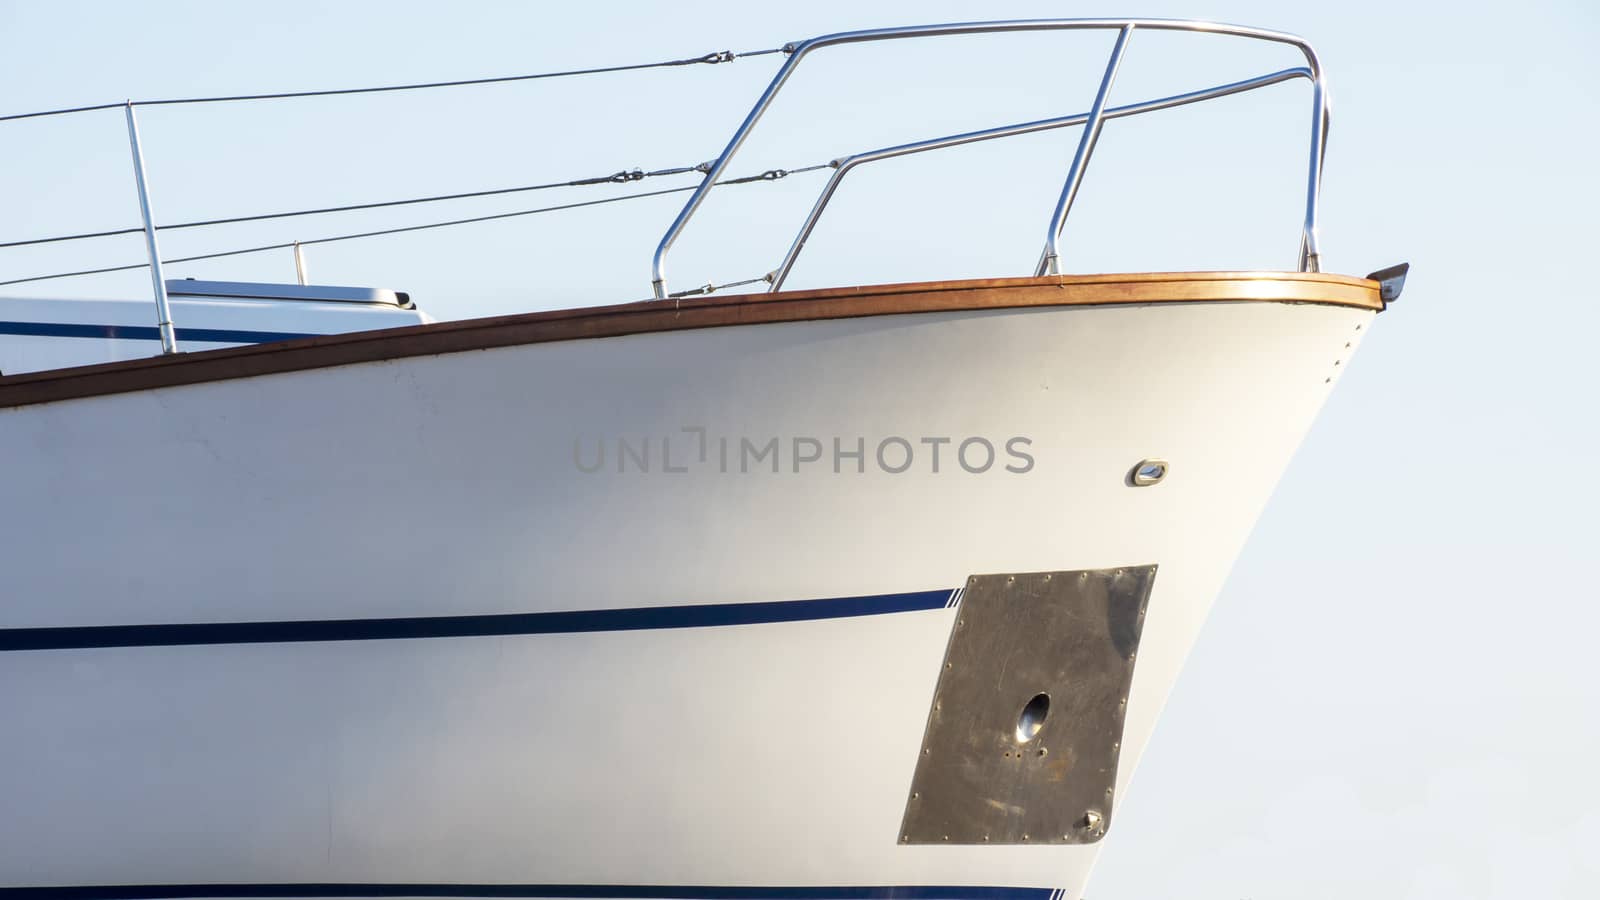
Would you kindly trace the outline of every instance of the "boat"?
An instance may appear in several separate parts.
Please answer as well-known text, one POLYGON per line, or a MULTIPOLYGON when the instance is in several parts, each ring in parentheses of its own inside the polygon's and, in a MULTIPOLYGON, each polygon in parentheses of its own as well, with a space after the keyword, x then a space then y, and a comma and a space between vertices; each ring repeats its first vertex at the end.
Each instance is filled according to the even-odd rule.
POLYGON ((0 505, 7 519, 0 543, 0 898, 393 897, 704 898, 708 900, 1062 900, 1079 897, 1197 630, 1280 475, 1377 315, 1401 293, 1405 266, 1360 277, 1323 273, 1316 215, 1328 121, 1325 76, 1309 43, 1279 32, 1185 20, 1050 18, 833 33, 783 46, 781 68, 667 228, 652 261, 652 297, 613 305, 435 322, 404 292, 380 288, 164 280, 131 101, 126 110, 155 300, 0 299, 0 505), (671 291, 667 255, 798 65, 830 47, 937 36, 1098 29, 1116 41, 1089 111, 883 148, 839 159, 786 256, 753 293, 671 291), (1062 274, 1058 241, 1103 123, 1299 79, 1312 85, 1305 210, 1295 270, 1062 274), (845 175, 878 160, 1069 126, 1082 131, 1034 271, 996 278, 786 290, 783 282, 845 175), (1202 32, 1299 48, 1304 67, 1116 107, 1107 98, 1130 36, 1146 30, 1202 32))

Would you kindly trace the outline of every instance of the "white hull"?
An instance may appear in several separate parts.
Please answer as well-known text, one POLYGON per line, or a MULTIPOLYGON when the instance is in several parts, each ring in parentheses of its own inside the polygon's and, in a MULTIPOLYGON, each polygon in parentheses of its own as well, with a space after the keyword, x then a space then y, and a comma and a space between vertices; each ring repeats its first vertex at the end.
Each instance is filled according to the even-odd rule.
POLYGON ((522 885, 525 895, 621 894, 635 896, 827 897, 823 888, 905 887, 904 897, 939 895, 943 887, 1081 891, 1099 845, 901 845, 896 840, 953 617, 943 599, 971 575, 1159 565, 1128 702, 1116 793, 1122 792, 1199 626, 1267 497, 1373 312, 1331 305, 1237 302, 950 312, 749 326, 530 345, 293 372, 0 410, 0 459, 28 461, 0 474, 0 640, 25 641, 21 629, 446 617, 713 605, 719 622, 688 627, 449 637, 23 649, 0 651, 0 886, 165 885, 256 885, 258 893, 315 894, 317 884, 369 885, 368 893, 481 892, 472 885, 522 885), (740 624, 741 605, 927 592, 914 611, 740 624), (740 472, 739 440, 777 437, 781 470, 740 472), (906 473, 884 472, 873 449, 889 436, 905 436, 917 454, 906 473), (989 439, 998 455, 988 472, 965 472, 953 452, 969 436, 989 439), (1124 482, 1137 461, 1170 459, 1171 476, 1145 489, 1124 482), (651 437, 650 472, 616 472, 619 438, 637 450, 651 437), (817 437, 823 457, 793 473, 794 437, 817 437), (863 473, 848 456, 835 473, 831 439, 866 445, 863 473), (1024 436, 1032 469, 1008 473, 1007 440, 1024 436), (923 437, 951 437, 934 474, 923 437), (711 440, 704 464, 688 427, 705 428, 711 440), (718 437, 733 440, 730 472, 720 472, 718 437), (584 473, 592 461, 597 439, 608 444, 605 469, 584 473))

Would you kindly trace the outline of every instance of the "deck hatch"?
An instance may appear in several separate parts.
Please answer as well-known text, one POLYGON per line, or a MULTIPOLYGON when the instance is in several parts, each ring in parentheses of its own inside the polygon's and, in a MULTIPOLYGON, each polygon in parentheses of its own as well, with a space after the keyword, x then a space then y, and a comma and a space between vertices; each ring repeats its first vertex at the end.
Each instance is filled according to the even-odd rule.
POLYGON ((1109 824, 1127 697, 1156 565, 1113 569, 973 576, 962 592, 904 814, 899 841, 906 844, 1078 844, 1098 841, 1109 824))

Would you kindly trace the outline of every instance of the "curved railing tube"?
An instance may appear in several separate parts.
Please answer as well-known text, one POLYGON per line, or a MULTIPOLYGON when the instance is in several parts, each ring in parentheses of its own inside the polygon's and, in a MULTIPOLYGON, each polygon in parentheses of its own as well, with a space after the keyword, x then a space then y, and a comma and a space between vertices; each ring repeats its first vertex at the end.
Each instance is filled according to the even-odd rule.
POLYGON ((1104 108, 1134 26, 1126 25, 1119 31, 1090 111, 1087 115, 1082 133, 1048 229, 1042 256, 1034 275, 1059 274, 1059 240, 1072 205, 1082 183, 1082 179, 1104 123, 1104 108))
MULTIPOLYGON (((1299 48, 1305 57, 1313 83, 1313 123, 1305 216, 1302 228, 1301 269, 1314 270, 1318 267, 1317 210, 1328 118, 1324 77, 1314 49, 1303 39, 1287 33, 1218 23, 1165 19, 1036 19, 948 24, 865 30, 824 35, 783 47, 788 56, 662 237, 652 257, 652 286, 655 297, 665 298, 665 259, 670 250, 726 168, 801 62, 813 51, 830 46, 934 36, 1019 32, 1085 30, 1117 30, 1119 34, 1100 94, 1106 93, 1132 29, 1214 33, 1287 44, 1299 48)), ((1082 165, 1076 162, 1062 191, 1067 207, 1081 177, 1082 165)), ((1086 148, 1080 143, 1085 161, 1093 145, 1092 139, 1086 148)), ((1050 235, 1060 233, 1053 214, 1050 235)), ((1104 96, 1099 96, 1096 105, 1103 108, 1104 96)))
MULTIPOLYGON (((867 163, 930 151, 1084 124, 1089 118, 1088 112, 924 140, 854 154, 834 160, 830 164, 835 170, 823 189, 778 268, 772 273, 770 291, 780 290, 824 212, 846 175, 856 168, 867 163)), ((1305 67, 1295 67, 1248 79, 1199 90, 1104 110, 1103 119, 1108 120, 1173 108, 1262 88, 1296 79, 1313 79, 1312 71, 1305 67)))

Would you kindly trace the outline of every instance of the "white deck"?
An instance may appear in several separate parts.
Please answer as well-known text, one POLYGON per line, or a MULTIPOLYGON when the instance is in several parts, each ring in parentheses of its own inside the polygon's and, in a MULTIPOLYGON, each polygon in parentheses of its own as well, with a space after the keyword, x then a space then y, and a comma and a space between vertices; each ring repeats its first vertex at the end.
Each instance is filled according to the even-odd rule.
MULTIPOLYGON (((395 292, 333 287, 212 282, 186 282, 169 281, 170 302, 181 351, 205 350, 300 337, 397 327, 432 321, 424 312, 400 304, 395 292), (179 294, 205 288, 214 289, 216 294, 179 294)), ((0 297, 0 373, 13 374, 125 360, 160 354, 161 346, 155 324, 155 306, 149 298, 100 300, 0 297)))

